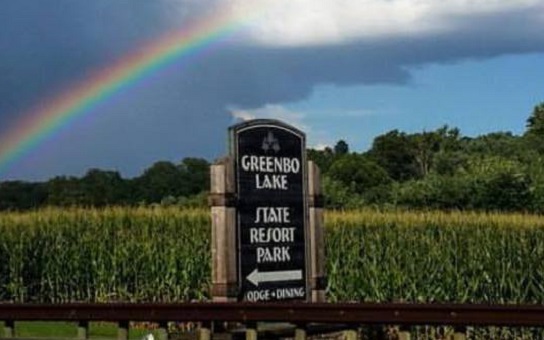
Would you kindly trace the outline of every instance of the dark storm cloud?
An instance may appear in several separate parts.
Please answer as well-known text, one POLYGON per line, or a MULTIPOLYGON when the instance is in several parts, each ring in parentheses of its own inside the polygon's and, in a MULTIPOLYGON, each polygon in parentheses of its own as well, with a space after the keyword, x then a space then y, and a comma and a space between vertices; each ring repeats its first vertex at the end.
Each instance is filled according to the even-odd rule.
POLYGON ((15 115, 32 106, 39 100, 55 94, 73 82, 85 77, 86 73, 119 57, 143 41, 149 40, 158 35, 167 28, 161 16, 164 10, 159 1, 133 0, 94 0, 90 1, 68 0, 33 1, 27 0, 5 0, 0 5, 0 127, 15 115))

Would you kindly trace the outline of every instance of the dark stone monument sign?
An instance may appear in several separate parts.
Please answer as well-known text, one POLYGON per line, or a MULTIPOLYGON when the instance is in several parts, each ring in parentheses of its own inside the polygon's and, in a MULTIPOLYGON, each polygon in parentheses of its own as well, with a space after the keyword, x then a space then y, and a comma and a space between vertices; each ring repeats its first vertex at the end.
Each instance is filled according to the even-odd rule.
POLYGON ((238 300, 253 301, 308 300, 306 241, 307 209, 306 200, 307 192, 306 181, 305 134, 290 126, 275 120, 254 120, 231 127, 231 151, 234 161, 237 202, 236 226, 238 279, 239 289, 238 300))

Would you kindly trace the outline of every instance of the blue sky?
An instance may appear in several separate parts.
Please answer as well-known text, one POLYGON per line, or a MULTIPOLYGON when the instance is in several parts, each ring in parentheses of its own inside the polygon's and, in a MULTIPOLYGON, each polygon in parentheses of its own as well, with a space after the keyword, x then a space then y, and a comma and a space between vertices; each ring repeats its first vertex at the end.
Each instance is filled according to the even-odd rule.
POLYGON ((467 60, 445 65, 430 64, 411 70, 412 78, 409 84, 341 87, 329 86, 319 86, 311 96, 299 102, 286 105, 289 110, 299 113, 299 121, 309 126, 313 144, 332 145, 340 135, 350 144, 355 151, 361 151, 370 148, 373 137, 395 128, 408 132, 416 132, 424 130, 433 130, 446 124, 452 127, 459 127, 464 135, 473 136, 499 131, 510 131, 516 134, 523 134, 525 127, 525 121, 532 111, 535 104, 544 100, 544 54, 528 54, 497 57, 485 60, 467 60))
MULTIPOLYGON (((226 153, 227 127, 242 118, 277 118, 296 125, 307 132, 310 146, 330 145, 344 138, 356 152, 366 150, 376 136, 393 129, 411 132, 435 129, 445 124, 460 128, 464 135, 474 136, 495 131, 523 132, 526 119, 535 105, 544 100, 544 3, 539 0, 361 0, 256 0, 265 14, 244 31, 219 47, 192 60, 176 63, 100 105, 85 118, 77 120, 23 156, 0 174, 0 179, 42 180, 58 175, 82 175, 91 167, 117 170, 127 177, 136 176, 156 160, 178 161, 187 156, 204 157, 211 160, 226 153)), ((94 70, 99 70, 173 28, 182 28, 191 21, 219 10, 244 18, 248 0, 47 0, 2 0, 0 8, 0 141, 30 108, 51 97, 70 90, 70 85, 82 81, 94 70)))

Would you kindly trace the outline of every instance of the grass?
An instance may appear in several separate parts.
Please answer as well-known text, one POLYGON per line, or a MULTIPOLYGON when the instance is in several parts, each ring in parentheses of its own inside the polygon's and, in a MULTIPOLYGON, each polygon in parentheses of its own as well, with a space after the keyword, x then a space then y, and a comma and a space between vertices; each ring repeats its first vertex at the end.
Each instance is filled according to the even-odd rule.
MULTIPOLYGON (((75 323, 65 322, 28 322, 23 321, 15 323, 15 332, 18 338, 33 338, 37 337, 52 338, 76 338, 77 334, 77 328, 75 323)), ((89 337, 96 339, 117 339, 117 325, 113 323, 99 322, 94 322, 89 324, 89 337)), ((138 328, 129 328, 129 339, 141 339, 147 334, 152 333, 156 339, 158 335, 155 331, 138 328)), ((0 322, 0 334, 3 334, 4 330, 4 324, 0 322)))

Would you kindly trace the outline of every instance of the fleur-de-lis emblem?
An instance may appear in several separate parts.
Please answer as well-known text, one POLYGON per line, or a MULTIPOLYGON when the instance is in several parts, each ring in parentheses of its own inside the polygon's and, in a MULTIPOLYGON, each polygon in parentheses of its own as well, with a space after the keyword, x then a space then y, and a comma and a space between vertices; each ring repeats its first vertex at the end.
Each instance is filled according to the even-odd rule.
POLYGON ((272 150, 276 152, 280 152, 280 147, 278 139, 275 137, 271 131, 269 131, 267 136, 263 139, 262 145, 262 149, 266 152, 272 150))

